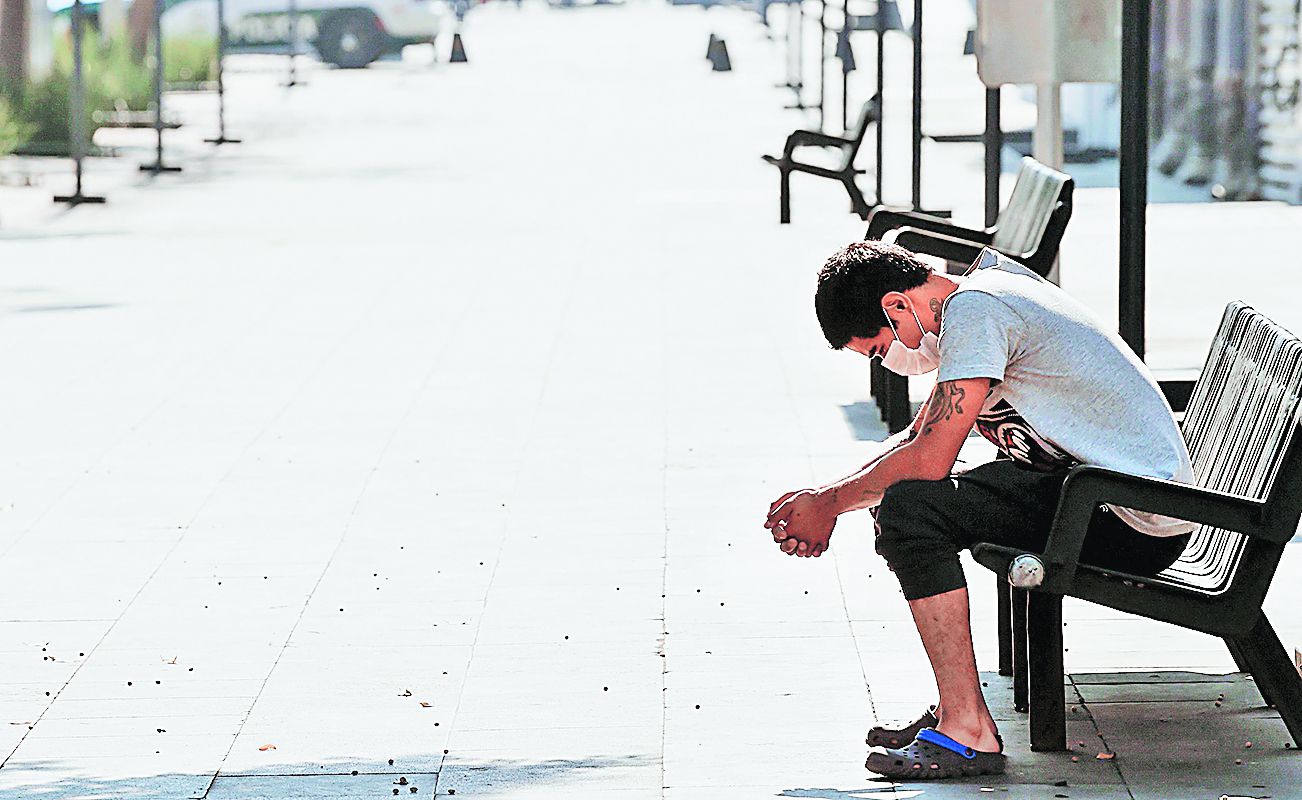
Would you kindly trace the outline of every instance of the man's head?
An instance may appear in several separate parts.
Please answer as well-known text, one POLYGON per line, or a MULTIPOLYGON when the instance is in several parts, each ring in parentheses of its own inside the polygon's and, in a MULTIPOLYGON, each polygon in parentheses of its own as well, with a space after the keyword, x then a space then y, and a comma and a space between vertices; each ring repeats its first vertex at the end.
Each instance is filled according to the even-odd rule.
POLYGON ((933 313, 923 296, 932 272, 909 251, 899 246, 875 241, 863 241, 850 244, 830 257, 819 273, 815 299, 816 313, 825 336, 834 350, 849 349, 871 356, 884 354, 895 337, 891 326, 900 333, 901 340, 906 346, 916 347, 924 331, 919 329, 933 313), (913 321, 915 312, 920 323, 913 321))

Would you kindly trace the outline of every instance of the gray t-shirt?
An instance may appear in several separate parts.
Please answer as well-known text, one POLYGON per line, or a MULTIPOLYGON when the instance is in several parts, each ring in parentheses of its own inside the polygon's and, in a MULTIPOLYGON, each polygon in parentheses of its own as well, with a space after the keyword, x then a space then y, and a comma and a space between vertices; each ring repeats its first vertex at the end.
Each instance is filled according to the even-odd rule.
MULTIPOLYGON (((1018 263, 987 248, 943 307, 938 381, 988 377, 994 386, 977 420, 978 431, 1012 459, 1033 470, 1056 471, 1087 463, 1129 474, 1193 483, 1194 479, 1188 452, 1171 410, 1151 373, 1119 336, 1102 326, 1086 308, 1059 288, 1018 263)), ((1195 528, 1190 523, 1113 506, 1117 515, 1140 532, 1157 536, 1179 535, 1195 528)))

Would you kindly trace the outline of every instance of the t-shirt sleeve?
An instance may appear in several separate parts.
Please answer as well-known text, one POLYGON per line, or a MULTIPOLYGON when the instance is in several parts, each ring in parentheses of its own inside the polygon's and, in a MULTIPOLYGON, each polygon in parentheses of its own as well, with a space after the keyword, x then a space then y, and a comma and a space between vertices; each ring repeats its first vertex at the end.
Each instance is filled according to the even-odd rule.
POLYGON ((972 290, 957 293, 950 298, 944 310, 939 344, 941 357, 938 378, 940 382, 976 378, 987 378, 997 381, 1004 380, 1006 369, 1014 355, 1021 326, 1020 318, 1006 303, 984 292, 972 290))

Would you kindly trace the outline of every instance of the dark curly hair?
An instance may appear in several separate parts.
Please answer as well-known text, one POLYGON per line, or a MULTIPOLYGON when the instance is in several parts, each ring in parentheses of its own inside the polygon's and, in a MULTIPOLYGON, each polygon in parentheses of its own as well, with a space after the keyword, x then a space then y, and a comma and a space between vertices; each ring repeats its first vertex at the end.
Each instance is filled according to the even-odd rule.
POLYGON ((862 241, 849 244, 830 257, 819 272, 815 300, 816 313, 826 339, 833 349, 840 350, 854 337, 873 338, 888 324, 880 302, 888 292, 903 292, 923 285, 931 274, 930 270, 909 251, 902 247, 877 241, 862 241))

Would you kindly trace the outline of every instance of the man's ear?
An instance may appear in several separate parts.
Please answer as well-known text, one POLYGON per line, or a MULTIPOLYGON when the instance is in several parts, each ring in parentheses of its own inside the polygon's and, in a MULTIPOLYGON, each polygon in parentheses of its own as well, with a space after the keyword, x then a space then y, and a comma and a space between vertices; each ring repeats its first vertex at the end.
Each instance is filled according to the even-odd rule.
POLYGON ((906 296, 902 292, 892 291, 886 293, 882 298, 881 304, 883 311, 888 313, 892 311, 899 312, 904 312, 908 308, 906 296))

